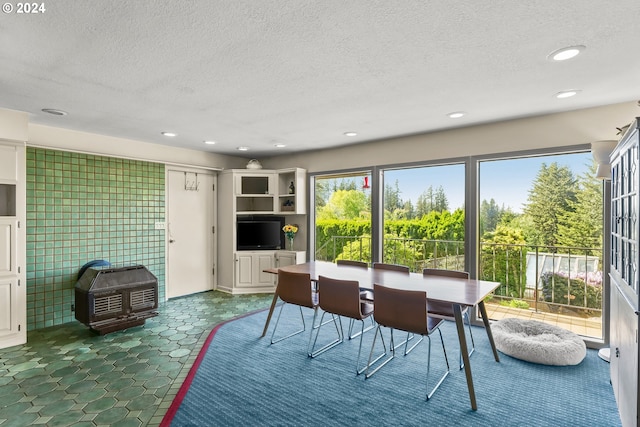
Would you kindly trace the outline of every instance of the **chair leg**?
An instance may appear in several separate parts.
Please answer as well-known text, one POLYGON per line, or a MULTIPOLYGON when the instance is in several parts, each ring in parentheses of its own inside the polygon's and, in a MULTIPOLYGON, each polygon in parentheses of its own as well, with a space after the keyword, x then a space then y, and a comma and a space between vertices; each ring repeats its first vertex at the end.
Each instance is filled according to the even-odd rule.
POLYGON ((367 332, 372 329, 375 328, 375 323, 373 319, 373 315, 368 317, 371 319, 371 325, 365 329, 364 328, 359 332, 352 334, 352 331, 355 320, 361 320, 359 319, 355 319, 351 318, 350 321, 349 327, 348 338, 349 340, 353 339, 357 337, 362 333, 367 332))
MULTIPOLYGON (((468 327, 471 341, 471 347, 468 354, 470 356, 474 353, 475 349, 475 345, 472 332, 472 326, 470 322, 470 318, 468 310, 466 312, 465 310, 465 315, 467 322, 468 327)), ((460 369, 464 369, 464 364, 462 356, 462 353, 460 353, 459 361, 459 365, 460 369)))
POLYGON ((431 354, 431 337, 427 335, 428 343, 427 369, 427 381, 426 379, 427 391, 426 400, 429 400, 442 383, 449 373, 450 369, 447 356, 443 338, 441 330, 438 328, 439 333, 446 365, 446 370, 444 374, 440 378, 436 384, 430 392, 429 389, 428 380, 430 368, 431 354))
POLYGON ((424 337, 422 336, 413 344, 411 348, 407 348, 410 340, 414 339, 414 335, 413 334, 410 338, 408 334, 406 341, 405 339, 404 344, 405 348, 404 352, 404 356, 408 355, 412 350, 416 348, 416 346, 422 342, 424 337))
MULTIPOLYGON (((415 334, 408 332, 407 334, 407 338, 403 341, 395 345, 394 350, 397 349, 402 346, 405 346, 405 350, 408 342, 409 341, 414 339, 415 338, 415 334)), ((417 345, 418 343, 422 341, 422 337, 416 344, 417 345)), ((415 349, 415 344, 409 351, 410 352, 414 347, 415 349)), ((409 353, 407 352, 406 352, 405 355, 409 353)))
POLYGON ((317 330, 316 335, 312 345, 313 332, 310 337, 308 348, 308 356, 313 358, 322 353, 336 346, 344 341, 344 337, 341 320, 340 316, 337 316, 331 313, 329 313, 336 328, 337 338, 314 352, 315 347, 320 333, 321 327, 325 324, 331 322, 329 321, 323 323, 324 315, 328 313, 323 311, 317 330))
POLYGON ((384 360, 370 372, 370 368, 377 362, 387 354, 387 351, 380 325, 378 325, 375 333, 370 354, 367 365, 364 371, 365 373, 365 379, 367 379, 374 375, 377 371, 385 365, 395 357, 395 353, 393 333, 393 329, 391 329, 391 334, 389 350, 391 354, 389 357, 384 360), (379 332, 383 347, 383 353, 379 355, 373 360, 372 359, 378 334, 379 332))
MULTIPOLYGON (((359 366, 359 362, 361 354, 363 339, 364 333, 373 328, 373 326, 370 326, 365 329, 365 323, 364 319, 360 319, 361 323, 361 331, 354 336, 360 335, 360 339, 359 348, 356 364, 356 374, 359 375, 366 371, 369 366, 368 364, 361 368, 359 366)), ((386 345, 385 347, 385 353, 384 353, 373 361, 373 364, 382 357, 386 352, 386 345)), ((384 346, 384 340, 383 343, 384 346)))
MULTIPOLYGON (((271 340, 271 344, 276 343, 293 336, 301 333, 305 331, 306 327, 302 311, 302 307, 299 307, 302 321, 302 329, 301 329, 283 337, 274 340, 275 333, 277 329, 284 306, 288 304, 284 301, 280 309, 272 334, 271 340)), ((314 323, 315 321, 315 312, 314 314, 314 323)))

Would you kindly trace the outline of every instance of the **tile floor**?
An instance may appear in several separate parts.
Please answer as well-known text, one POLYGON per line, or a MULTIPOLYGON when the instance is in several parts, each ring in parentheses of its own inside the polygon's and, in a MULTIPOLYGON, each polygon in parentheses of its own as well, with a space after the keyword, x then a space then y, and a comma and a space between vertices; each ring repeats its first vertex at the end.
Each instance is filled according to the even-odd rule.
POLYGON ((27 344, 0 350, 0 427, 40 425, 53 426, 135 426, 158 425, 186 376, 209 332, 218 323, 240 314, 268 307, 273 295, 248 295, 234 296, 214 291, 181 298, 173 299, 159 307, 159 316, 147 320, 145 325, 101 336, 94 334, 79 321, 29 332, 27 344))
MULTIPOLYGON (((214 291, 171 300, 159 306, 159 316, 147 320, 145 326, 100 336, 93 333, 83 324, 76 322, 30 332, 27 344, 0 350, 0 427, 40 425, 55 426, 154 426, 159 424, 186 376, 209 332, 216 324, 240 314, 268 307, 272 298, 270 294, 233 296, 214 291)), ((587 319, 566 319, 562 316, 508 308, 493 304, 487 304, 488 315, 493 319, 524 316, 552 322, 581 334, 600 335, 599 322, 587 319)))

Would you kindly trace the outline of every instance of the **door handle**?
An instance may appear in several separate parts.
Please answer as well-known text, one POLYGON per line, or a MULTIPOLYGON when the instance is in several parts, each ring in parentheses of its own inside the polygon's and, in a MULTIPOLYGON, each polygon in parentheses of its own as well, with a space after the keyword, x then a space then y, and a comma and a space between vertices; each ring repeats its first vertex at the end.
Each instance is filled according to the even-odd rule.
POLYGON ((169 242, 169 243, 173 243, 176 241, 174 239, 170 239, 169 242))

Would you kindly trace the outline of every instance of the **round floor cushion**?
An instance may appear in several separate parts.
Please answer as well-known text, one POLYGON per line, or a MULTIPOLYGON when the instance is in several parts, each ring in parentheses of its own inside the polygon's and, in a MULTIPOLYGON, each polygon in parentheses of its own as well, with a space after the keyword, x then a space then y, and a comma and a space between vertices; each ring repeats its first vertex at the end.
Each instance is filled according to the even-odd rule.
POLYGON ((512 318, 508 318, 492 323, 491 328, 496 346, 499 351, 512 357, 539 364, 562 366, 579 364, 586 357, 586 346, 584 342, 577 334, 559 327, 538 321, 512 318))

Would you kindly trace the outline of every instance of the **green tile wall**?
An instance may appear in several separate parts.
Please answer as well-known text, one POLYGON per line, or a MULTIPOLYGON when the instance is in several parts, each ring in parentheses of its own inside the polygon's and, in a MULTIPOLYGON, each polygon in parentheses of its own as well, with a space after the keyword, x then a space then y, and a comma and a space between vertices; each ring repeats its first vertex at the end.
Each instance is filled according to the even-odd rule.
POLYGON ((27 318, 29 331, 76 320, 71 308, 74 303, 74 288, 80 267, 90 260, 104 259, 115 265, 143 264, 157 277, 159 284, 159 301, 164 301, 165 263, 164 230, 154 230, 154 222, 164 221, 164 165, 160 164, 35 148, 27 148, 27 318))

